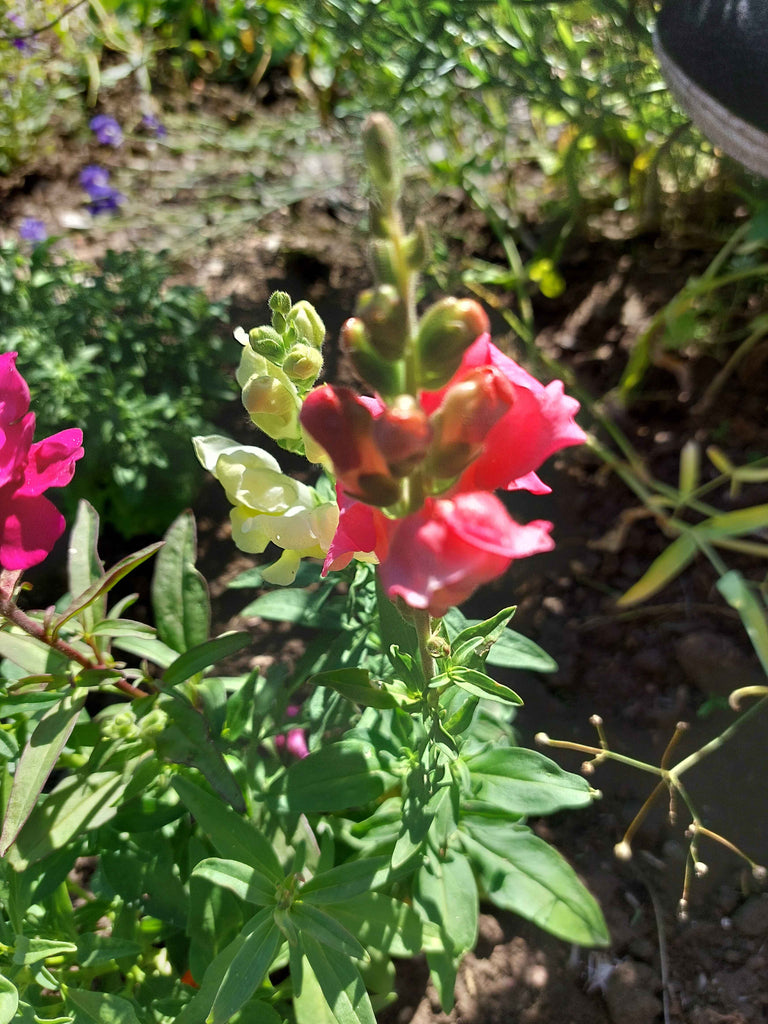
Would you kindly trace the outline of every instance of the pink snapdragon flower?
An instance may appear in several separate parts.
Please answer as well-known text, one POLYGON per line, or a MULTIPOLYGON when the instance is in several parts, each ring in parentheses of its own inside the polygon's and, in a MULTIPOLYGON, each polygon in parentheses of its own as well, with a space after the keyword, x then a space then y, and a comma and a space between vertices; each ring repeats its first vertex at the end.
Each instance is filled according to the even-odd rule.
POLYGON ((44 560, 63 531, 65 524, 64 517, 42 493, 50 487, 65 486, 73 477, 75 461, 83 456, 82 431, 76 428, 67 429, 34 444, 35 414, 29 411, 30 397, 28 386, 15 366, 17 352, 0 354, 0 567, 10 570, 24 570, 44 560))
POLYGON ((541 495, 551 490, 534 472, 555 451, 585 441, 584 431, 573 421, 580 404, 564 394, 560 380, 544 386, 493 345, 485 333, 466 350, 458 370, 441 390, 420 392, 418 416, 413 410, 393 436, 390 411, 380 399, 362 398, 345 389, 319 388, 306 398, 301 416, 302 425, 329 454, 337 474, 340 521, 323 570, 343 568, 356 553, 371 552, 378 560, 381 581, 389 597, 400 596, 409 605, 439 616, 471 595, 478 586, 501 575, 514 559, 552 549, 551 524, 538 520, 523 526, 515 522, 492 491, 525 489, 541 495), (423 452, 420 471, 428 489, 420 509, 397 519, 375 506, 392 505, 404 473, 399 472, 397 458, 410 436, 417 438, 423 452))
MULTIPOLYGON (((289 753, 298 759, 303 759, 309 755, 309 750, 306 741, 304 729, 297 727, 288 730, 285 735, 281 734, 275 737, 275 744, 278 749, 284 749, 289 753)), ((296 705, 289 705, 286 709, 286 716, 289 718, 294 718, 298 716, 300 712, 300 707, 296 705)))

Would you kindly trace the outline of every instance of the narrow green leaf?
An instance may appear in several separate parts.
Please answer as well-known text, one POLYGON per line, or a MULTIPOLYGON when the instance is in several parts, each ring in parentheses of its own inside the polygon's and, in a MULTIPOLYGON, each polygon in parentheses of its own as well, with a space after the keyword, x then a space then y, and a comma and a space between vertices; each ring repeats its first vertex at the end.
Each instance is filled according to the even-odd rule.
POLYGON ((486 664, 492 666, 510 668, 517 670, 549 673, 557 670, 557 662, 546 652, 533 641, 517 632, 507 629, 495 643, 486 656, 486 664))
POLYGON ((253 824, 224 804, 220 798, 208 792, 182 775, 176 775, 172 780, 173 787, 196 820, 197 824, 208 836, 221 857, 238 861, 259 867, 260 871, 277 883, 284 875, 281 865, 271 845, 262 832, 255 828, 253 824))
POLYGON ((334 906, 334 915, 338 921, 355 934, 366 948, 378 950, 393 956, 406 957, 418 955, 427 948, 428 943, 423 922, 413 907, 386 894, 377 892, 366 892, 357 897, 353 903, 345 903, 334 906))
POLYGON ((276 902, 277 886, 274 880, 254 867, 237 861, 218 858, 207 858, 195 865, 193 875, 202 877, 214 884, 226 888, 245 901, 259 905, 270 905, 276 902))
POLYGON ((81 968, 89 968, 123 957, 137 958, 142 952, 142 946, 138 943, 127 939, 111 936, 103 936, 88 932, 79 936, 77 943, 77 962, 81 968))
POLYGON ((43 642, 25 634, 19 634, 5 630, 0 630, 0 656, 7 659, 31 675, 55 674, 66 672, 69 662, 66 657, 43 642))
POLYGON ((160 639, 180 653, 202 644, 208 639, 210 628, 210 605, 207 583, 195 567, 197 543, 195 518, 191 512, 184 512, 171 525, 164 537, 165 545, 158 555, 152 580, 151 593, 153 610, 160 639))
POLYGON ((721 538, 744 535, 768 528, 768 504, 763 504, 716 515, 698 524, 693 529, 696 534, 708 540, 716 541, 721 538))
POLYGON ((291 979, 294 986, 293 1008, 296 1019, 296 1024, 337 1024, 336 1019, 324 997, 318 981, 307 960, 304 956, 300 962, 301 967, 299 972, 295 960, 291 965, 291 979), (299 986, 299 977, 301 981, 299 986))
POLYGON ((460 955, 472 948, 476 942, 478 925, 479 903, 477 888, 469 861, 463 854, 449 849, 442 857, 431 851, 417 873, 415 881, 414 904, 424 918, 439 927, 452 954, 460 955))
POLYGON ((694 558, 699 549, 691 533, 685 533, 672 542, 654 561, 644 575, 626 592, 617 601, 618 606, 624 607, 641 602, 651 597, 682 572, 694 558))
POLYGON ((97 828, 114 816, 116 804, 125 788, 126 780, 123 772, 109 771, 81 776, 75 775, 65 777, 33 810, 25 826, 18 835, 14 852, 14 867, 20 869, 43 858, 61 847, 80 832, 97 828))
POLYGON ((450 678, 453 683, 474 696, 494 701, 503 704, 522 705, 523 701, 517 694, 508 687, 495 681, 484 673, 474 669, 463 667, 459 667, 450 669, 450 678))
POLYGON ((301 944, 308 962, 319 984, 324 997, 330 1008, 338 1024, 376 1024, 371 1004, 359 971, 349 957, 325 946, 321 946, 311 935, 302 935, 301 944))
POLYGON ((75 1011, 77 1024, 128 1024, 141 1024, 132 1003, 128 1000, 112 994, 65 987, 61 985, 66 1005, 75 1011))
POLYGON ((251 636, 246 632, 230 632, 202 643, 180 655, 163 673, 162 680, 165 685, 171 687, 178 685, 224 658, 236 653, 251 642, 251 636))
POLYGON ((359 705, 383 709, 397 707, 397 701, 384 689, 372 682, 370 674, 367 670, 358 668, 344 668, 319 673, 310 677, 309 681, 312 685, 329 687, 346 699, 359 705))
POLYGON ((244 941, 228 967, 215 997, 208 1020, 209 1024, 225 1024, 250 998, 265 978, 284 937, 275 924, 271 908, 264 908, 249 923, 243 931, 244 941))
POLYGON ((41 718, 23 750, 16 769, 0 837, 0 856, 4 855, 16 838, 30 814, 74 727, 85 701, 85 695, 76 691, 65 697, 41 718))
POLYGON ((482 887, 488 897, 497 907, 514 912, 538 925, 563 940, 585 946, 606 946, 609 942, 609 934, 599 905, 580 881, 571 867, 557 851, 525 826, 504 824, 500 827, 469 820, 463 824, 462 842, 467 853, 478 870, 482 887))
POLYGON ((10 1024, 15 1019, 19 1003, 18 991, 12 982, 2 975, 0 975, 0 1024, 10 1024))
POLYGON ((155 636, 155 628, 136 620, 116 618, 108 618, 95 623, 88 631, 89 635, 94 636, 104 635, 113 637, 122 636, 155 636))
POLYGON ((102 577, 96 581, 82 593, 74 597, 68 607, 52 620, 52 632, 55 636, 63 625, 82 611, 87 608, 109 591, 121 580, 133 570, 149 558, 162 547, 162 542, 156 542, 122 559, 102 577))
POLYGON ((299 902, 291 906, 290 917, 302 936, 308 934, 321 944, 348 956, 367 961, 369 957, 365 949, 349 931, 335 919, 317 907, 299 902))
POLYGON ((344 604, 343 599, 329 597, 327 590, 313 592, 304 590, 280 589, 262 595, 242 609, 240 615, 246 617, 257 616, 269 620, 290 622, 307 627, 339 631, 344 604))
POLYGON ((143 659, 164 669, 168 668, 178 658, 178 652, 168 646, 158 639, 140 636, 120 636, 115 639, 113 646, 122 651, 143 659))
POLYGON ((515 613, 517 606, 510 606, 500 611, 490 619, 469 624, 456 635, 452 642, 452 650, 456 652, 457 660, 461 661, 460 654, 462 647, 478 637, 482 638, 482 645, 478 648, 471 648, 480 658, 484 657, 496 641, 501 638, 509 622, 515 613))
POLYGON ((592 800, 592 790, 584 778, 564 771, 560 766, 536 751, 520 748, 489 748, 465 759, 465 764, 471 776, 472 797, 516 813, 544 815, 563 809, 587 806, 592 800))
POLYGON ((18 937, 12 961, 15 965, 25 966, 37 963, 55 955, 73 953, 77 952, 77 947, 74 943, 38 938, 33 938, 23 935, 18 937))
POLYGON ((17 757, 19 748, 17 739, 14 733, 4 728, 0 728, 0 757, 6 760, 13 760, 17 757))
MULTIPOLYGON (((98 554, 97 546, 99 531, 99 514, 86 500, 81 500, 78 505, 77 515, 70 536, 68 551, 68 573, 69 591, 71 595, 83 594, 104 575, 104 566, 98 554)), ((90 632, 94 622, 104 617, 106 609, 106 596, 96 599, 91 607, 83 610, 83 626, 86 632, 90 632)))
POLYGON ((380 856, 363 860, 348 862, 317 874, 301 888, 301 899, 306 902, 325 905, 346 901, 369 891, 375 877, 389 862, 389 857, 380 856))
POLYGON ((764 670, 768 675, 768 614, 742 575, 737 570, 731 570, 723 575, 717 582, 717 588, 731 607, 737 610, 764 670))

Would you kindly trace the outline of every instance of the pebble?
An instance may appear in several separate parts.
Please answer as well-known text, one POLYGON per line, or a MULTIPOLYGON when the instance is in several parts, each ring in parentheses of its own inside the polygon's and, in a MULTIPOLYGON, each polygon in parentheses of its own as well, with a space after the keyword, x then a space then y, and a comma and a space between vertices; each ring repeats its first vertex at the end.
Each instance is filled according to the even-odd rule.
POLYGON ((606 980, 603 986, 603 996, 612 1024, 656 1024, 657 1019, 663 1008, 662 1001, 655 993, 659 985, 658 978, 655 971, 644 964, 628 959, 617 964, 606 980))
POLYGON ((768 933, 768 894, 752 895, 733 915, 733 925, 740 934, 750 937, 759 937, 768 933))

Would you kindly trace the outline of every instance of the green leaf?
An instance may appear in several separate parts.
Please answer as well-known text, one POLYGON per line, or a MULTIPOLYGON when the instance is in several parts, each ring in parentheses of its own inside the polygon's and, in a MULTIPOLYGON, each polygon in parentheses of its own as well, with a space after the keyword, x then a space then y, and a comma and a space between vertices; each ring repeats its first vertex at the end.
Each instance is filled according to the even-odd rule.
POLYGON ((317 874, 301 887, 301 899, 305 902, 326 905, 345 901, 370 891, 375 876, 389 864, 389 857, 380 856, 346 863, 317 874))
POLYGON ((479 905, 477 888, 470 864, 464 855, 454 850, 448 850, 443 857, 431 850, 415 877, 414 904, 424 918, 440 928, 447 949, 459 956, 473 947, 477 937, 479 905))
POLYGON ((66 696, 40 719, 21 754, 14 777, 0 837, 0 856, 4 855, 16 838, 30 814, 74 727, 85 701, 85 695, 76 691, 66 696))
POLYGON ((108 821, 115 813, 115 806, 125 788, 126 780, 122 772, 111 771, 98 773, 91 772, 82 776, 74 775, 65 777, 34 809, 17 839, 13 854, 14 866, 20 869, 41 859, 61 847, 80 832, 96 828, 108 821))
POLYGON ((75 953, 78 947, 73 943, 39 938, 33 938, 23 935, 18 937, 12 961, 16 965, 25 966, 37 963, 55 955, 75 953))
POLYGON ((292 964, 292 981, 295 989, 299 988, 297 977, 301 978, 300 991, 294 991, 293 1006, 297 1024, 337 1024, 335 1017, 324 997, 318 981, 307 960, 304 956, 300 962, 301 966, 300 973, 296 970, 296 963, 292 964))
POLYGON ((744 578, 738 571, 733 570, 724 574, 717 582, 716 587, 731 607, 737 610, 764 670, 768 675, 768 617, 765 610, 744 578))
POLYGON ((519 748, 503 748, 491 748, 466 758, 465 764, 471 775, 472 798, 503 807, 508 811, 528 815, 545 815, 561 809, 587 806, 592 800, 592 791, 586 780, 579 776, 566 772, 557 764, 536 751, 519 748))
POLYGON ((405 619, 396 606, 388 597, 381 584, 378 573, 375 575, 376 597, 382 648, 388 651, 394 646, 403 651, 418 651, 419 647, 417 634, 414 625, 405 619))
POLYGON ((507 629, 495 643, 486 656, 486 664, 497 667, 511 668, 517 670, 547 673, 556 671, 558 666, 555 660, 532 640, 515 631, 507 629))
POLYGON ((496 906, 516 913, 564 940, 586 946, 608 946, 609 934, 599 906, 569 865, 556 850, 523 825, 496 825, 468 820, 463 823, 462 844, 478 871, 482 889, 496 906))
POLYGON ((137 1024, 141 1024, 136 1014, 133 1003, 121 997, 108 993, 69 988, 61 985, 67 1007, 75 1011, 78 1024, 137 1024))
POLYGON ((105 635, 110 637, 125 636, 147 636, 154 637, 155 633, 154 628, 144 623, 135 620, 119 618, 107 618, 96 623, 88 630, 88 635, 93 636, 105 635))
POLYGON ((474 669, 463 667, 449 669, 449 679, 457 686, 474 696, 494 701, 503 704, 522 705, 523 701, 517 694, 508 687, 495 681, 484 673, 474 669))
POLYGON ((270 794, 278 799, 279 806, 291 811, 308 812, 341 810, 369 803, 382 795, 391 779, 381 768, 373 745, 360 740, 350 739, 328 745, 291 765, 286 773, 278 779, 270 794))
POLYGON ((348 956, 326 946, 322 946, 310 935, 302 934, 301 943, 307 960, 319 984, 324 998, 328 1004, 338 1024, 376 1024, 371 1004, 359 971, 348 956))
POLYGON ((19 1003, 18 991, 11 981, 2 975, 0 975, 0 1024, 10 1024, 15 1019, 19 1003))
POLYGON ((257 905, 275 904, 277 897, 277 886, 275 880, 253 867, 238 861, 217 858, 208 858, 199 862, 193 870, 193 875, 202 877, 214 884, 225 888, 234 893, 241 899, 257 905))
POLYGON ((303 937, 308 934, 321 944, 348 956, 367 961, 369 957, 365 949, 360 943, 347 929, 331 916, 315 906, 298 901, 290 908, 290 918, 303 937))
POLYGON ((198 769, 217 793, 239 813, 245 813, 244 799, 237 781, 211 733, 208 718, 181 695, 176 699, 168 698, 164 708, 170 720, 155 742, 157 753, 170 762, 192 766, 198 769))
POLYGON ((121 636, 116 638, 113 646, 120 650, 150 662, 165 670, 178 658, 178 652, 169 647, 157 638, 148 638, 136 636, 121 636))
POLYGON ((58 615, 52 620, 51 627, 52 635, 56 635, 65 623, 96 602, 128 574, 149 558, 162 547, 162 542, 156 542, 122 559, 111 569, 82 593, 74 597, 69 605, 58 615))
POLYGON ((657 557, 643 576, 626 592, 617 601, 617 606, 624 607, 641 602, 651 597, 682 572, 692 561, 699 549, 691 532, 682 535, 675 540, 657 557))
POLYGON ((291 589, 281 589, 266 593, 247 605, 239 614, 244 617, 258 616, 269 620, 289 622, 307 627, 331 630, 335 632, 339 630, 344 603, 343 599, 329 598, 329 591, 325 589, 315 592, 291 589))
POLYGON ((282 881, 284 874, 281 865, 271 845, 262 832, 257 829, 247 820, 235 812, 218 797, 211 794, 182 775, 175 775, 171 783, 181 799, 191 812, 200 828, 206 833, 221 857, 256 866, 275 882, 282 881))
POLYGON ((264 908, 251 920, 242 933, 244 940, 225 972, 220 986, 216 994, 208 1020, 209 1024, 225 1024, 248 1000, 263 981, 283 940, 283 936, 275 924, 271 908, 264 908))
MULTIPOLYGON (((98 554, 97 546, 99 531, 99 514, 87 501, 80 499, 75 522, 70 535, 68 551, 68 571, 69 593, 74 595, 83 593, 103 576, 104 568, 98 554)), ((104 617, 106 610, 106 596, 101 599, 96 599, 91 607, 83 611, 82 623, 86 633, 90 632, 95 621, 104 617)))
POLYGON ((158 555, 153 576, 151 590, 152 604, 159 636, 164 643, 181 653, 204 643, 208 638, 210 630, 210 605, 207 583, 195 567, 197 542, 195 518, 191 512, 184 512, 175 521, 164 536, 165 545, 158 555))
POLYGON ((142 947, 139 943, 119 937, 98 935, 93 933, 86 933, 78 936, 76 962, 83 968, 89 968, 125 957, 137 958, 142 953, 142 947))
POLYGON ((510 606, 500 611, 490 619, 479 622, 472 622, 459 632, 452 641, 452 651, 456 660, 461 664, 462 648, 465 644, 478 656, 482 658, 486 655, 496 641, 500 639, 516 610, 516 606, 510 606), (482 644, 477 649, 471 645, 471 641, 478 637, 482 639, 482 644))
POLYGON ((383 893, 369 892, 359 895, 353 904, 344 903, 334 906, 334 915, 338 921, 355 934, 366 948, 379 950, 392 956, 407 957, 418 955, 426 949, 428 944, 422 920, 413 907, 383 893))
POLYGON ((240 650, 251 642, 251 636, 246 632, 230 632, 198 645, 180 655, 163 673, 162 682, 169 687, 175 686, 216 663, 216 662, 233 654, 240 650))
POLYGON ((692 530, 698 535, 708 540, 716 541, 719 539, 744 535, 765 529, 768 525, 768 504, 763 504, 716 515, 696 525, 692 530))
POLYGON ((7 659, 17 665, 27 673, 34 675, 53 674, 58 674, 66 672, 69 662, 68 658, 41 641, 26 634, 22 635, 5 630, 0 630, 0 656, 7 659))
POLYGON ((384 689, 372 682, 368 670, 357 668, 343 668, 334 670, 322 672, 310 677, 309 681, 312 685, 328 687, 339 693, 343 697, 355 704, 382 709, 397 707, 397 701, 384 689))

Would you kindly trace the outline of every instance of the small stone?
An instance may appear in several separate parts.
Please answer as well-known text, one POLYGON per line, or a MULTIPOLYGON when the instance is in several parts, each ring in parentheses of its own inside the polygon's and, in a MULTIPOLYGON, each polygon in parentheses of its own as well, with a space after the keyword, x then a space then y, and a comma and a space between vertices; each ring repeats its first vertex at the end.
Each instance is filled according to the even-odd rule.
POLYGON ((733 923, 736 930, 743 935, 750 937, 759 937, 768 933, 768 894, 761 894, 750 897, 733 915, 733 923))
POLYGON ((603 989, 603 995, 612 1024, 654 1024, 663 1008, 662 1001, 654 994, 659 983, 655 972, 646 965, 632 960, 626 960, 617 964, 606 980, 603 989))

